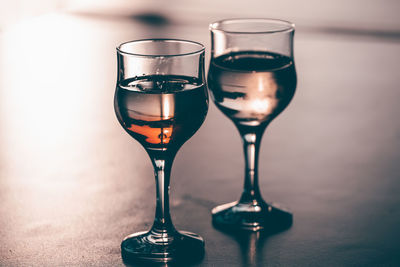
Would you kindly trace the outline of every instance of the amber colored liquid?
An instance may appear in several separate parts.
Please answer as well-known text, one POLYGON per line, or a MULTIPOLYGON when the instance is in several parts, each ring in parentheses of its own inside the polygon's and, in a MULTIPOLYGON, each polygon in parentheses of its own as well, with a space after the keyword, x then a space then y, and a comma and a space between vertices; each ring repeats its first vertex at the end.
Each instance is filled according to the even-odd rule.
POLYGON ((266 52, 245 51, 226 54, 212 59, 211 62, 208 77, 208 84, 212 94, 213 99, 217 107, 238 126, 258 126, 262 124, 266 124, 278 115, 290 102, 294 94, 296 86, 296 74, 293 61, 288 57, 274 53, 266 52))
POLYGON ((197 131, 203 122, 208 110, 208 98, 207 91, 204 84, 200 83, 194 78, 182 76, 162 75, 154 75, 129 79, 121 81, 117 86, 114 105, 119 122, 128 133, 142 144, 146 149, 157 150, 177 149, 197 131))

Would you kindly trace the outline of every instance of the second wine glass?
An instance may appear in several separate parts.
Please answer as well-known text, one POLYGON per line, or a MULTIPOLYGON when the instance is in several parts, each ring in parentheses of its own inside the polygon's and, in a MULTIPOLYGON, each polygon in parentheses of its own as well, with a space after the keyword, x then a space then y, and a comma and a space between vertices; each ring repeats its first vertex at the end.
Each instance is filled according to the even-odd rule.
POLYGON ((270 122, 285 109, 293 97, 296 86, 296 74, 293 57, 293 47, 294 25, 287 21, 268 19, 233 19, 216 22, 210 25, 212 48, 211 60, 208 77, 208 83, 215 104, 236 126, 242 138, 245 158, 245 169, 244 188, 239 201, 234 202, 219 206, 212 210, 213 222, 215 226, 225 229, 240 229, 256 231, 263 229, 275 232, 289 227, 292 223, 292 214, 266 203, 261 196, 258 183, 258 163, 259 147, 263 133, 270 122))

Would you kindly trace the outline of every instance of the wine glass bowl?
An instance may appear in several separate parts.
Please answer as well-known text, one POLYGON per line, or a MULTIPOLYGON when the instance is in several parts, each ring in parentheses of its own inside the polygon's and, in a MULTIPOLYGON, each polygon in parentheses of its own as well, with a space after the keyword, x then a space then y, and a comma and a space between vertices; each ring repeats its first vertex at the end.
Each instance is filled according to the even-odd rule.
POLYGON ((233 19, 216 22, 210 25, 212 47, 210 64, 208 76, 208 85, 214 102, 218 108, 234 123, 242 138, 245 158, 245 169, 244 188, 240 200, 216 207, 212 210, 213 224, 218 227, 226 229, 240 229, 256 231, 263 229, 275 231, 289 227, 292 223, 292 214, 265 202, 261 196, 258 183, 258 162, 259 148, 262 136, 269 123, 275 118, 287 107, 294 95, 297 81, 293 55, 293 47, 294 25, 287 21, 268 19, 233 19))
POLYGON ((117 47, 118 67, 118 78, 114 100, 114 107, 118 120, 127 133, 135 139, 143 146, 150 157, 154 168, 156 181, 156 192, 157 196, 155 218, 152 228, 148 231, 135 233, 126 237, 121 244, 121 253, 124 260, 137 260, 149 262, 165 262, 201 258, 204 253, 204 240, 199 236, 189 232, 177 231, 173 225, 169 211, 169 190, 170 174, 174 157, 179 149, 199 128, 205 119, 208 109, 208 94, 205 81, 204 66, 204 46, 198 43, 190 41, 169 39, 153 39, 149 40, 140 40, 124 43, 117 47))

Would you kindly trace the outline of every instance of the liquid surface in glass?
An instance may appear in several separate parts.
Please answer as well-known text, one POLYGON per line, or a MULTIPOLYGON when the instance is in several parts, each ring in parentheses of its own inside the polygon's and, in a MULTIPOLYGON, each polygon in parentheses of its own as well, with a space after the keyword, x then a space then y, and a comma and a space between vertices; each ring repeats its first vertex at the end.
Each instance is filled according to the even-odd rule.
POLYGON ((208 80, 208 84, 211 90, 214 102, 221 111, 237 124, 245 126, 257 126, 265 122, 269 122, 279 114, 290 102, 294 94, 297 82, 295 69, 293 61, 288 57, 279 54, 268 52, 246 51, 225 54, 212 59, 210 65, 208 80))
POLYGON ((158 150, 177 149, 197 131, 203 122, 207 113, 208 107, 207 92, 204 84, 200 83, 196 78, 183 76, 165 75, 151 75, 121 80, 117 86, 115 97, 115 107, 117 116, 124 129, 147 149, 158 150))

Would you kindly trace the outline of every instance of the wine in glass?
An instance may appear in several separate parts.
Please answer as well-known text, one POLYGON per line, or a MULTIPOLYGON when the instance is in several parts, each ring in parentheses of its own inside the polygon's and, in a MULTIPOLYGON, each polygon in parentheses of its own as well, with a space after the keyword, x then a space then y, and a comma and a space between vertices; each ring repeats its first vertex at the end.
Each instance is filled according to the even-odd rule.
POLYGON ((136 233, 126 237, 121 244, 122 257, 126 260, 138 260, 154 262, 166 262, 190 258, 201 257, 204 252, 204 240, 199 236, 189 232, 177 231, 172 223, 169 208, 169 190, 170 174, 173 160, 178 150, 199 128, 205 119, 208 109, 208 94, 205 81, 204 66, 204 46, 199 43, 184 40, 162 39, 152 39, 127 42, 117 47, 118 67, 118 78, 114 101, 115 112, 120 123, 125 130, 144 147, 150 158, 154 167, 156 182, 156 204, 155 219, 152 227, 149 231, 136 233))
POLYGON ((215 105, 235 124, 242 138, 245 158, 245 167, 244 188, 239 201, 234 202, 219 206, 212 210, 213 225, 225 229, 240 229, 256 231, 262 229, 277 231, 290 227, 292 223, 292 215, 288 212, 265 202, 260 193, 258 182, 258 159, 260 142, 265 129, 272 120, 287 107, 294 94, 296 86, 296 74, 293 57, 293 47, 294 25, 287 21, 268 19, 232 19, 212 23, 210 26, 212 46, 211 59, 208 76, 208 83, 215 105))

